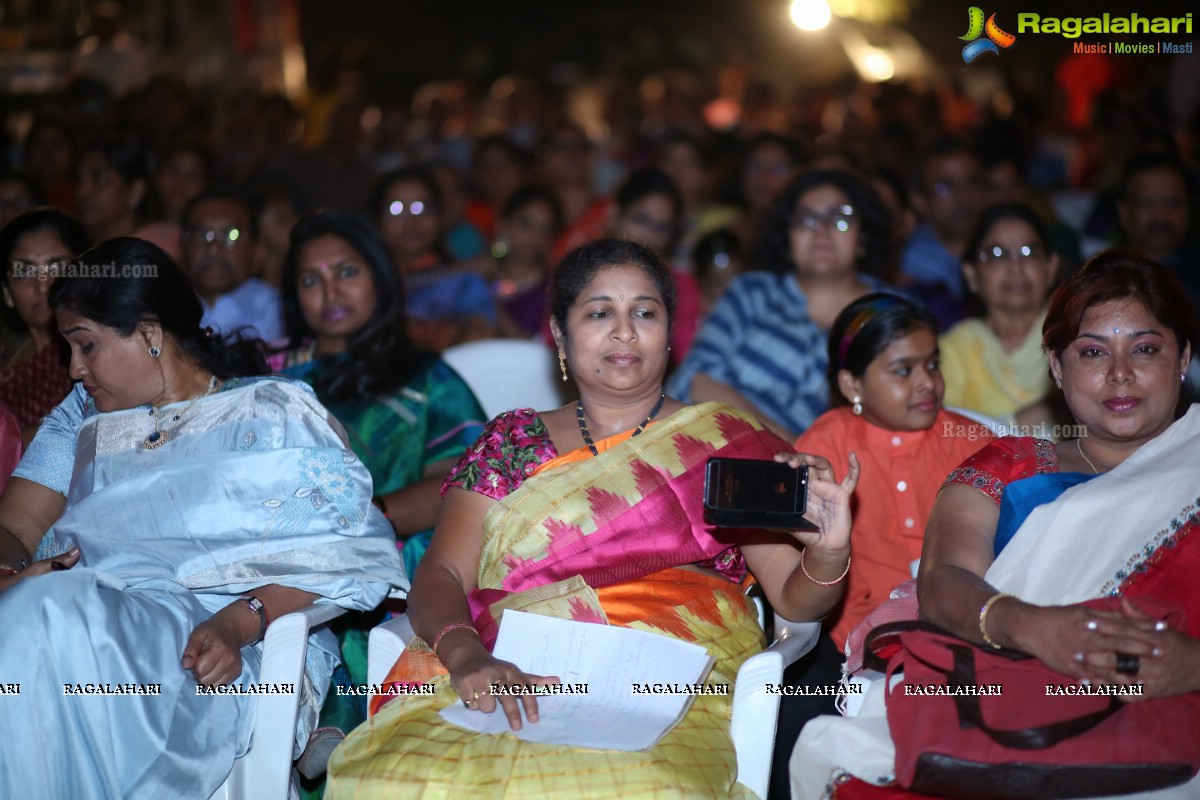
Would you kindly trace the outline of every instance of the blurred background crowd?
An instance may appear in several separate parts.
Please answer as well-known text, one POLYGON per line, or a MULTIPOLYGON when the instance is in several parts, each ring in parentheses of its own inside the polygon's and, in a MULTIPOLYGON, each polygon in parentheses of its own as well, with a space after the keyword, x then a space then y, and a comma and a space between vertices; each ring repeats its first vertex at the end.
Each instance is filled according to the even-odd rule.
MULTIPOLYGON (((377 227, 406 288, 409 333, 428 350, 485 337, 545 337, 545 274, 569 248, 604 234, 636 239, 670 259, 682 299, 671 358, 678 366, 732 277, 742 271, 798 269, 803 290, 807 255, 777 235, 806 226, 835 234, 851 223, 864 226, 847 266, 870 278, 860 289, 887 283, 925 304, 946 331, 965 318, 986 319, 1009 355, 1018 349, 1051 287, 1094 252, 1116 243, 1132 243, 1177 272, 1196 303, 1200 293, 1194 194, 1200 118, 1197 55, 1117 56, 1073 53, 1071 38, 1020 34, 1015 46, 965 65, 961 54, 968 7, 917 0, 757 0, 741 3, 612 2, 570 9, 538 0, 514 4, 332 4, 291 0, 196 2, 9 2, 0 13, 0 154, 0 224, 45 203, 79 219, 90 242, 133 232, 160 244, 190 271, 215 328, 252 324, 269 341, 285 335, 284 266, 292 224, 311 209, 342 209, 365 214, 377 227), (1046 229, 1045 261, 1056 255, 1055 275, 1031 288, 1033 317, 1000 334, 1013 288, 964 275, 961 264, 1010 253, 973 235, 983 210, 999 202, 1027 205, 1046 229), (797 216, 798 189, 782 217, 771 212, 792 181, 815 170, 846 174, 837 205, 859 215, 849 221, 824 213, 797 216)), ((7 321, 0 370, 17 366, 50 340, 6 287, 7 321)), ((1052 13, 1093 15, 1095 4, 1061 2, 1052 13)), ((821 331, 839 310, 831 307, 812 314, 821 331)), ((1162 3, 1154 14, 1184 14, 1187 3, 1162 3)), ((791 434, 804 422, 766 413, 791 434)), ((997 22, 1015 32, 1015 12, 1000 12, 997 22)), ((1006 420, 1018 409, 979 409, 1006 420)))

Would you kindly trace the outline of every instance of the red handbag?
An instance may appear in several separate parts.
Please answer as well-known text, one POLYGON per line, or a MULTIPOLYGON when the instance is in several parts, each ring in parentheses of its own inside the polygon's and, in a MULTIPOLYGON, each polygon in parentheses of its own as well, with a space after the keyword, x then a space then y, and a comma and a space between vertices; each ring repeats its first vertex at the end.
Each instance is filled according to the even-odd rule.
MULTIPOLYGON (((878 626, 867 639, 868 665, 891 676, 902 669, 904 678, 887 692, 887 716, 896 751, 895 774, 900 787, 924 794, 968 800, 1014 800, 1105 796, 1163 788, 1186 782, 1200 770, 1200 692, 1128 704, 1111 695, 1081 694, 1078 679, 1052 670, 1037 659, 1014 651, 987 650, 927 623, 899 622, 878 626), (881 650, 898 648, 884 664, 881 650)), ((1137 598, 1140 609, 1179 628, 1183 621, 1183 611, 1146 598, 1137 598)), ((1120 601, 1115 597, 1085 603, 1090 608, 1115 611, 1120 601)))

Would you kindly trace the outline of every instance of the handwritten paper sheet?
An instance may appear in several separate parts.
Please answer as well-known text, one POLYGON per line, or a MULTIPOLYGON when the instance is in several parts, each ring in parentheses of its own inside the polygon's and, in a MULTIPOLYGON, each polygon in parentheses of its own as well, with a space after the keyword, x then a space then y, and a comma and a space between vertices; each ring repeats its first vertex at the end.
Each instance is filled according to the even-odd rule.
POLYGON ((626 628, 577 622, 510 610, 503 614, 493 655, 498 659, 511 662, 528 674, 559 677, 564 685, 586 684, 586 693, 536 695, 540 721, 533 724, 524 719, 521 731, 512 732, 500 707, 490 714, 470 710, 458 703, 440 712, 444 719, 461 727, 488 734, 512 733, 523 740, 600 749, 635 751, 651 747, 681 719, 692 701, 692 695, 669 693, 635 693, 634 687, 700 684, 714 663, 703 647, 661 635, 626 628))

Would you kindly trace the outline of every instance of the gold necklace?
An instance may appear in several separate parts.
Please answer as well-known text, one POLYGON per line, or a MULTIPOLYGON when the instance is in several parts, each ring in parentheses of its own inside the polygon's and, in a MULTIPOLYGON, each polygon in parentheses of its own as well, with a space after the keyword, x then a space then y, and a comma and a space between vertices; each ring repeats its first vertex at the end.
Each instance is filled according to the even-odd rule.
POLYGON ((171 416, 172 427, 164 429, 160 426, 162 413, 160 409, 151 408, 149 412, 154 421, 154 429, 143 441, 143 448, 149 450, 158 448, 165 444, 170 438, 174 431, 178 429, 182 423, 180 421, 200 400, 212 394, 218 383, 217 377, 213 375, 210 380, 207 391, 193 398, 189 404, 182 410, 171 416))
POLYGON ((1077 438, 1077 448, 1081 456, 1089 465, 1092 469, 1094 474, 1100 474, 1099 471, 1094 464, 1083 451, 1081 443, 1081 439, 1077 438))

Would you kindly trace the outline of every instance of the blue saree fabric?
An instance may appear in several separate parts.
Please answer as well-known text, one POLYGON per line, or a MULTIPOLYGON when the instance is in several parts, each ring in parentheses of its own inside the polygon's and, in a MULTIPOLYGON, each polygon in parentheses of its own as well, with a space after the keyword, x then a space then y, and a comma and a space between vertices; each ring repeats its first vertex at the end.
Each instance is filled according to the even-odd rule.
POLYGON ((1074 486, 1085 483, 1097 476, 1076 472, 1053 472, 1039 474, 1010 483, 1005 487, 1001 502, 994 547, 994 553, 998 556, 1020 528, 1028 516, 1037 507, 1055 500, 1064 492, 1074 486))
MULTIPOLYGON (((0 650, 0 681, 19 684, 21 694, 0 698, 0 797, 206 798, 226 778, 235 758, 246 752, 255 715, 254 695, 198 694, 194 676, 179 665, 185 643, 196 626, 246 592, 269 583, 299 588, 346 609, 367 610, 379 604, 392 586, 407 587, 388 522, 371 506, 372 486, 367 470, 346 446, 342 430, 305 385, 284 378, 231 381, 226 388, 194 405, 163 447, 148 451, 141 444, 153 426, 145 408, 98 414, 77 389, 44 431, 47 437, 20 476, 61 489, 53 474, 64 466, 44 454, 61 453, 74 425, 74 454, 65 513, 44 538, 40 553, 56 553, 78 544, 83 555, 75 568, 23 580, 0 596, 0 614, 11 637, 0 650), (96 694, 91 686, 134 687, 131 694, 96 694)), ((307 737, 336 661, 336 644, 328 633, 311 636, 304 683, 293 688, 301 697, 300 737, 307 737)), ((241 686, 256 683, 262 645, 242 648, 241 686)))

